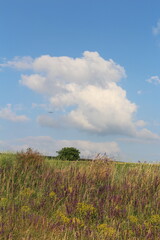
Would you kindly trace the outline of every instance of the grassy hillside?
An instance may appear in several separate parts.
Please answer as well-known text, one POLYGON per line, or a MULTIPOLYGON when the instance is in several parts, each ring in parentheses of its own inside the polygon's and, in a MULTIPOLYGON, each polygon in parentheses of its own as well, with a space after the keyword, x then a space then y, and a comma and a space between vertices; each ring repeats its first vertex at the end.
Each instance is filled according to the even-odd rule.
POLYGON ((160 165, 142 164, 125 164, 119 163, 98 161, 92 162, 73 162, 50 160, 43 158, 39 153, 28 151, 25 153, 20 153, 16 155, 8 154, 0 156, 0 239, 30 240, 76 240, 87 240, 91 239, 98 240, 111 239, 116 240, 151 239, 156 240, 160 239, 160 165))

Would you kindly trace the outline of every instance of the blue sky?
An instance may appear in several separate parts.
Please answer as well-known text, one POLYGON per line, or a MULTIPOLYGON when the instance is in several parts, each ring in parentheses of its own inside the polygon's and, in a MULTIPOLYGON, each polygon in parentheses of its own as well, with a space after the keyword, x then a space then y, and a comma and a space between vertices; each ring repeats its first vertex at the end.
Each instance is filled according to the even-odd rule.
POLYGON ((79 148, 82 156, 90 157, 96 154, 105 152, 109 155, 114 156, 118 159, 126 161, 138 161, 159 162, 160 156, 159 148, 160 144, 160 27, 160 1, 143 0, 139 1, 117 0, 108 1, 104 0, 80 0, 26 0, 18 0, 12 1, 6 0, 1 2, 0 13, 0 28, 1 32, 0 47, 0 151, 15 151, 31 147, 45 154, 55 154, 57 150, 67 146, 73 146, 79 148))

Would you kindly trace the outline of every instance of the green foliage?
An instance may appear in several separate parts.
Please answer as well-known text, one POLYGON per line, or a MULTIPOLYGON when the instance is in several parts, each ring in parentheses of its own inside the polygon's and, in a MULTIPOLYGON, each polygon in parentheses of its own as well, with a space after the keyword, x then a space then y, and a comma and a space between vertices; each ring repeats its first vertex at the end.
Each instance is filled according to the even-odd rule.
POLYGON ((59 151, 57 151, 58 155, 57 158, 61 160, 67 160, 72 161, 79 160, 80 158, 80 151, 77 149, 73 147, 67 147, 63 148, 59 151))

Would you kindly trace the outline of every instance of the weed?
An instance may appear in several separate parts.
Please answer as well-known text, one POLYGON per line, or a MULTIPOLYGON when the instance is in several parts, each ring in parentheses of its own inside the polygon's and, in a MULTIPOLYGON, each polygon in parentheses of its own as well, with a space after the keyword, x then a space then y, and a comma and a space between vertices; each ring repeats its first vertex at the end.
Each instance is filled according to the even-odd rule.
POLYGON ((6 155, 0 167, 0 239, 20 240, 24 239, 55 240, 102 240, 107 239, 112 240, 151 239, 160 240, 160 169, 159 165, 137 164, 119 164, 109 161, 105 161, 101 160, 92 162, 73 162, 69 163, 64 161, 54 161, 49 165, 43 156, 29 148, 26 152, 18 152, 11 164, 9 161, 12 157, 6 155))

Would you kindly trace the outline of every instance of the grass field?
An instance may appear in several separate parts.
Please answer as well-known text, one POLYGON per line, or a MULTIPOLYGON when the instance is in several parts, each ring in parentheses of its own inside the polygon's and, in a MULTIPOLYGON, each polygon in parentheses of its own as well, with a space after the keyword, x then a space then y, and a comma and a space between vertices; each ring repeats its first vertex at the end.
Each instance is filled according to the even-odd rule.
POLYGON ((71 162, 65 161, 49 160, 37 153, 30 150, 24 153, 14 154, 4 154, 0 155, 0 233, 0 239, 29 240, 81 240, 87 240, 91 239, 96 240, 128 240, 145 239, 156 240, 160 239, 160 165, 146 164, 139 163, 137 164, 121 163, 98 161, 83 161, 71 162))

